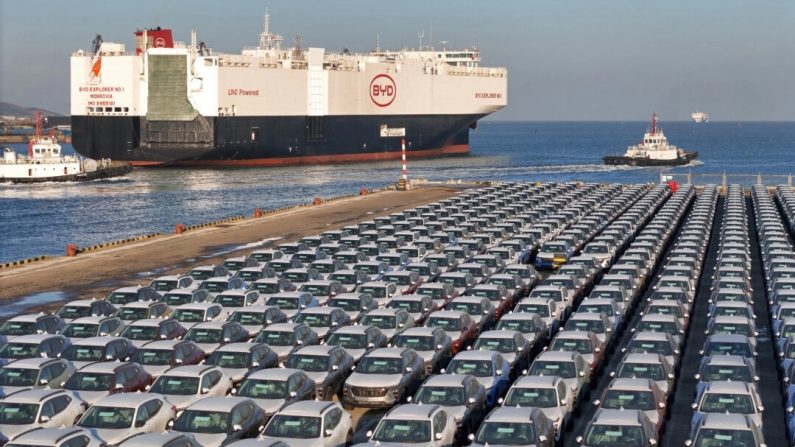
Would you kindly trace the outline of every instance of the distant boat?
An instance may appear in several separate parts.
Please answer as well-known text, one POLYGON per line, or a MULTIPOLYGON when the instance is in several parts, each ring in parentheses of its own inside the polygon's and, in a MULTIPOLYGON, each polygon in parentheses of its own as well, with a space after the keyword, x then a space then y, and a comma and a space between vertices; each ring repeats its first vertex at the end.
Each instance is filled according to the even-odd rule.
POLYGON ((691 114, 691 118, 694 123, 706 123, 709 121, 709 117, 707 113, 698 111, 691 114))
POLYGON ((650 166, 678 166, 686 164, 698 157, 698 152, 692 151, 685 151, 669 144, 662 130, 657 127, 657 116, 655 112, 652 116, 651 126, 650 130, 646 132, 640 144, 631 146, 627 150, 623 156, 609 156, 603 157, 604 164, 609 165, 650 166))

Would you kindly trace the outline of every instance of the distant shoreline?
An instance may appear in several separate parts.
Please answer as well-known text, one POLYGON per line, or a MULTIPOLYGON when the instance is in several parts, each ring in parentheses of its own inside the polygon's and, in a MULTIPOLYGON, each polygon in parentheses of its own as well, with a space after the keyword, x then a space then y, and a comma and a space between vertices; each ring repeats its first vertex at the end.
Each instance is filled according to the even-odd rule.
MULTIPOLYGON (((30 139, 34 137, 33 135, 0 135, 0 144, 23 144, 28 143, 30 139)), ((61 136, 57 138, 59 142, 64 143, 71 144, 71 136, 61 136)))

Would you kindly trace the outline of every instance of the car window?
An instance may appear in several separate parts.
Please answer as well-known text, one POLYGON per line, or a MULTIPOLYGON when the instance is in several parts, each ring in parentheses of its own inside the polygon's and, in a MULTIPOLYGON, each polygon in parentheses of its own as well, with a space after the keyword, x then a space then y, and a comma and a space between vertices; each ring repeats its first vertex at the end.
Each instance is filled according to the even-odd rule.
POLYGON ((439 411, 433 418, 433 433, 443 433, 446 427, 447 419, 447 414, 443 411, 439 411))
POLYGON ((564 399, 567 394, 566 391, 566 387, 565 382, 562 382, 558 384, 558 399, 560 400, 564 399))
POLYGON ((68 396, 64 395, 62 396, 58 396, 49 402, 52 403, 52 407, 56 415, 57 414, 65 410, 71 402, 72 398, 68 396))
POLYGON ((342 411, 338 408, 333 408, 324 416, 323 425, 325 430, 331 430, 335 429, 341 420, 342 415, 342 411))
POLYGON ((145 403, 142 408, 145 408, 148 414, 149 419, 150 418, 157 414, 163 406, 163 402, 158 399, 154 399, 145 403))
POLYGON ((245 404, 240 405, 233 409, 231 417, 231 421, 232 425, 242 425, 246 420, 250 418, 254 410, 252 406, 247 403, 243 403, 245 404))
POLYGON ((220 372, 216 371, 211 371, 202 378, 202 388, 211 388, 215 386, 219 381, 222 376, 220 372))
POLYGON ((85 447, 89 445, 90 440, 86 435, 81 435, 70 439, 59 445, 59 447, 85 447))

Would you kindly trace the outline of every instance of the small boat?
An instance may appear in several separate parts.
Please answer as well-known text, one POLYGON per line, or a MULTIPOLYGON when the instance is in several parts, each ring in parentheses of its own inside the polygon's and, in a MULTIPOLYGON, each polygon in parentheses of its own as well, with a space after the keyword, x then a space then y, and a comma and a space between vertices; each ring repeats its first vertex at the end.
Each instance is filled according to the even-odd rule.
POLYGON ((691 114, 691 118, 694 123, 705 123, 709 122, 709 117, 707 113, 697 111, 691 114))
POLYGON ((132 165, 121 162, 115 162, 107 159, 95 160, 72 155, 62 155, 61 148, 54 135, 42 136, 41 131, 41 117, 37 111, 36 116, 36 134, 29 142, 27 155, 19 154, 11 148, 3 147, 3 156, 0 160, 0 183, 74 182, 100 179, 124 175, 132 171, 132 165))
POLYGON ((645 133, 643 140, 637 145, 630 146, 623 156, 606 156, 603 158, 604 164, 609 165, 650 166, 678 166, 686 164, 694 160, 698 157, 698 152, 692 151, 686 151, 669 144, 662 130, 657 127, 657 116, 655 112, 652 116, 651 129, 645 133))

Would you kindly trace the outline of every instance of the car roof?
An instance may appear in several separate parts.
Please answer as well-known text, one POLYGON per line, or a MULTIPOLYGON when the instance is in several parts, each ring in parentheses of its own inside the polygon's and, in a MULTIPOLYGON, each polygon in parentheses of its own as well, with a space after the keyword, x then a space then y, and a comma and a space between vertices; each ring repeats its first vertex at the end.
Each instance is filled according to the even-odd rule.
POLYGON ((408 348, 399 348, 396 347, 392 348, 378 348, 373 350, 365 356, 370 357, 376 357, 397 358, 401 358, 404 351, 408 351, 408 348))
POLYGON ((386 308, 379 308, 368 311, 366 315, 371 316, 375 315, 378 316, 392 316, 404 310, 402 309, 386 308))
POLYGON ((87 365, 79 369, 79 372, 108 373, 112 373, 122 366, 133 364, 135 363, 130 362, 120 362, 95 362, 87 365))
POLYGON ((177 344, 186 342, 188 341, 177 339, 170 339, 166 340, 158 340, 150 341, 142 345, 139 349, 143 348, 161 350, 172 350, 177 344))
POLYGON ((305 346, 296 351, 294 354, 310 355, 317 356, 326 356, 332 351, 336 349, 340 349, 339 347, 332 345, 308 345, 310 346, 305 346))
POLYGON ((624 356, 621 363, 664 363, 663 360, 664 359, 660 354, 656 353, 629 353, 624 356))
POLYGON ((664 332, 646 331, 640 331, 633 334, 632 340, 668 340, 668 333, 664 332))
POLYGON ((429 377, 422 385, 423 386, 459 387, 463 386, 467 378, 473 377, 469 375, 449 374, 437 374, 429 377))
POLYGON ((490 330, 482 332, 477 339, 487 338, 491 338, 510 339, 514 338, 517 334, 521 334, 517 331, 509 330, 500 330, 494 329, 496 330, 490 330))
POLYGON ((730 366, 747 366, 747 358, 737 355, 714 355, 705 357, 705 364, 711 365, 730 366))
POLYGON ((622 390, 645 391, 653 390, 653 382, 651 379, 635 378, 616 378, 609 384, 608 389, 613 390, 622 390))
POLYGON ((99 300, 95 298, 91 298, 93 299, 74 300, 66 303, 62 306, 74 306, 87 307, 91 305, 93 303, 99 301, 105 301, 103 300, 99 300))
POLYGON ((132 292, 136 293, 144 286, 126 286, 128 287, 123 287, 115 289, 110 293, 125 293, 132 292))
POLYGON ((102 398, 93 404, 95 406, 124 407, 136 407, 147 401, 151 400, 154 398, 159 398, 159 395, 148 393, 128 392, 130 393, 124 393, 112 394, 102 398))
POLYGON ((427 420, 438 410, 442 408, 438 405, 414 404, 404 404, 393 407, 384 417, 384 419, 418 420, 427 420))
POLYGON ((208 371, 219 368, 217 366, 211 365, 181 365, 168 369, 164 375, 178 376, 187 377, 195 377, 208 371))
POLYGON ((249 401, 250 399, 242 397, 224 396, 226 397, 207 397, 195 402, 188 407, 189 410, 208 411, 214 411, 229 412, 237 405, 245 401, 249 401))
POLYGON ((127 339, 123 337, 98 336, 94 337, 90 337, 86 338, 78 339, 72 342, 72 346, 105 346, 112 342, 120 340, 126 341, 127 339))
POLYGON ((130 447, 141 447, 164 446, 173 441, 186 436, 190 436, 183 433, 173 432, 159 432, 155 433, 139 433, 124 440, 119 446, 130 447))
POLYGON ((312 314, 329 315, 335 310, 340 308, 336 307, 329 307, 324 306, 320 307, 313 307, 301 310, 301 314, 312 314))
POLYGON ((160 303, 159 301, 135 301, 137 302, 133 302, 125 304, 119 307, 119 309, 128 308, 148 308, 160 303))
POLYGON ((591 424, 598 425, 640 425, 640 410, 614 409, 599 409, 592 419, 591 424))
POLYGON ((364 334, 373 326, 357 324, 359 325, 349 325, 343 326, 333 332, 336 334, 364 334))
POLYGON ((738 430, 739 429, 750 429, 751 425, 747 415, 734 413, 706 413, 702 419, 701 428, 738 430))
POLYGON ((705 392, 710 393, 716 393, 751 394, 751 385, 745 382, 737 381, 711 381, 707 386, 705 392))
POLYGON ((271 380, 281 380, 283 381, 289 379, 289 377, 296 373, 303 372, 302 370, 289 368, 269 368, 256 371, 247 376, 246 379, 271 380))
POLYGON ((227 321, 221 321, 216 320, 212 321, 208 321, 199 323, 193 326, 191 329, 223 329, 224 325, 225 325, 231 322, 227 321))
POLYGON ((15 443, 19 443, 23 442, 28 445, 43 445, 50 444, 62 440, 66 437, 74 434, 87 432, 87 430, 74 427, 44 428, 39 427, 19 435, 14 440, 15 443))
POLYGON ((252 348, 260 345, 263 343, 245 342, 236 342, 223 345, 216 349, 215 348, 215 352, 250 352, 252 348))
POLYGON ((391 304, 391 302, 400 301, 412 301, 410 302, 420 301, 424 299, 426 299, 427 295, 415 294, 408 294, 404 295, 401 295, 397 296, 390 301, 391 304))
POLYGON ((462 351, 455 355, 454 360, 491 360, 498 353, 495 351, 488 351, 470 350, 462 351))
POLYGON ((9 363, 4 367, 9 367, 29 369, 39 369, 43 367, 47 363, 60 360, 56 358, 37 357, 29 358, 19 359, 9 363))
POLYGON ((563 380, 558 376, 553 375, 549 375, 539 376, 531 375, 521 377, 514 383, 512 387, 521 387, 525 388, 536 387, 541 387, 550 388, 554 387, 559 380, 563 380))
POLYGON ((46 340, 54 338, 59 338, 64 336, 56 334, 30 334, 17 337, 9 341, 9 343, 37 344, 39 344, 46 340))
POLYGON ((32 314, 28 314, 15 316, 7 321, 24 322, 36 322, 42 317, 46 316, 48 314, 40 313, 34 313, 32 314))
POLYGON ((411 336, 432 336, 436 330, 442 330, 441 328, 433 327, 428 327, 418 326, 416 327, 412 327, 404 330, 398 335, 411 336))
POLYGON ((294 332, 298 326, 303 326, 303 323, 276 323, 266 327, 264 330, 276 332, 294 332))
POLYGON ((441 311, 436 311, 430 314, 429 317, 454 318, 459 318, 467 313, 462 311, 444 310, 439 310, 441 311))
POLYGON ((158 326, 165 320, 160 318, 149 318, 147 319, 143 319, 137 320, 129 324, 127 327, 138 326, 145 326, 149 327, 158 326))
POLYGON ((64 393, 65 391, 61 389, 43 388, 38 389, 27 389, 11 393, 3 398, 3 402, 9 402, 9 401, 25 403, 37 403, 47 398, 60 393, 64 393))
POLYGON ((186 303, 175 307, 173 310, 187 309, 190 310, 202 310, 206 311, 208 309, 212 307, 222 307, 219 303, 202 302, 197 303, 186 303))
POLYGON ((575 358, 577 353, 570 351, 546 351, 539 354, 536 358, 536 360, 551 361, 573 361, 575 358))
POLYGON ((337 404, 332 402, 324 401, 302 400, 303 401, 298 401, 284 407, 277 414, 286 414, 300 416, 317 416, 334 407, 340 406, 337 404))
POLYGON ((534 414, 538 411, 536 408, 530 407, 509 407, 498 407, 491 411, 484 422, 521 422, 532 423, 534 414))
POLYGON ((99 324, 104 321, 110 318, 118 318, 111 316, 88 316, 86 317, 82 317, 72 320, 69 324, 99 324))

